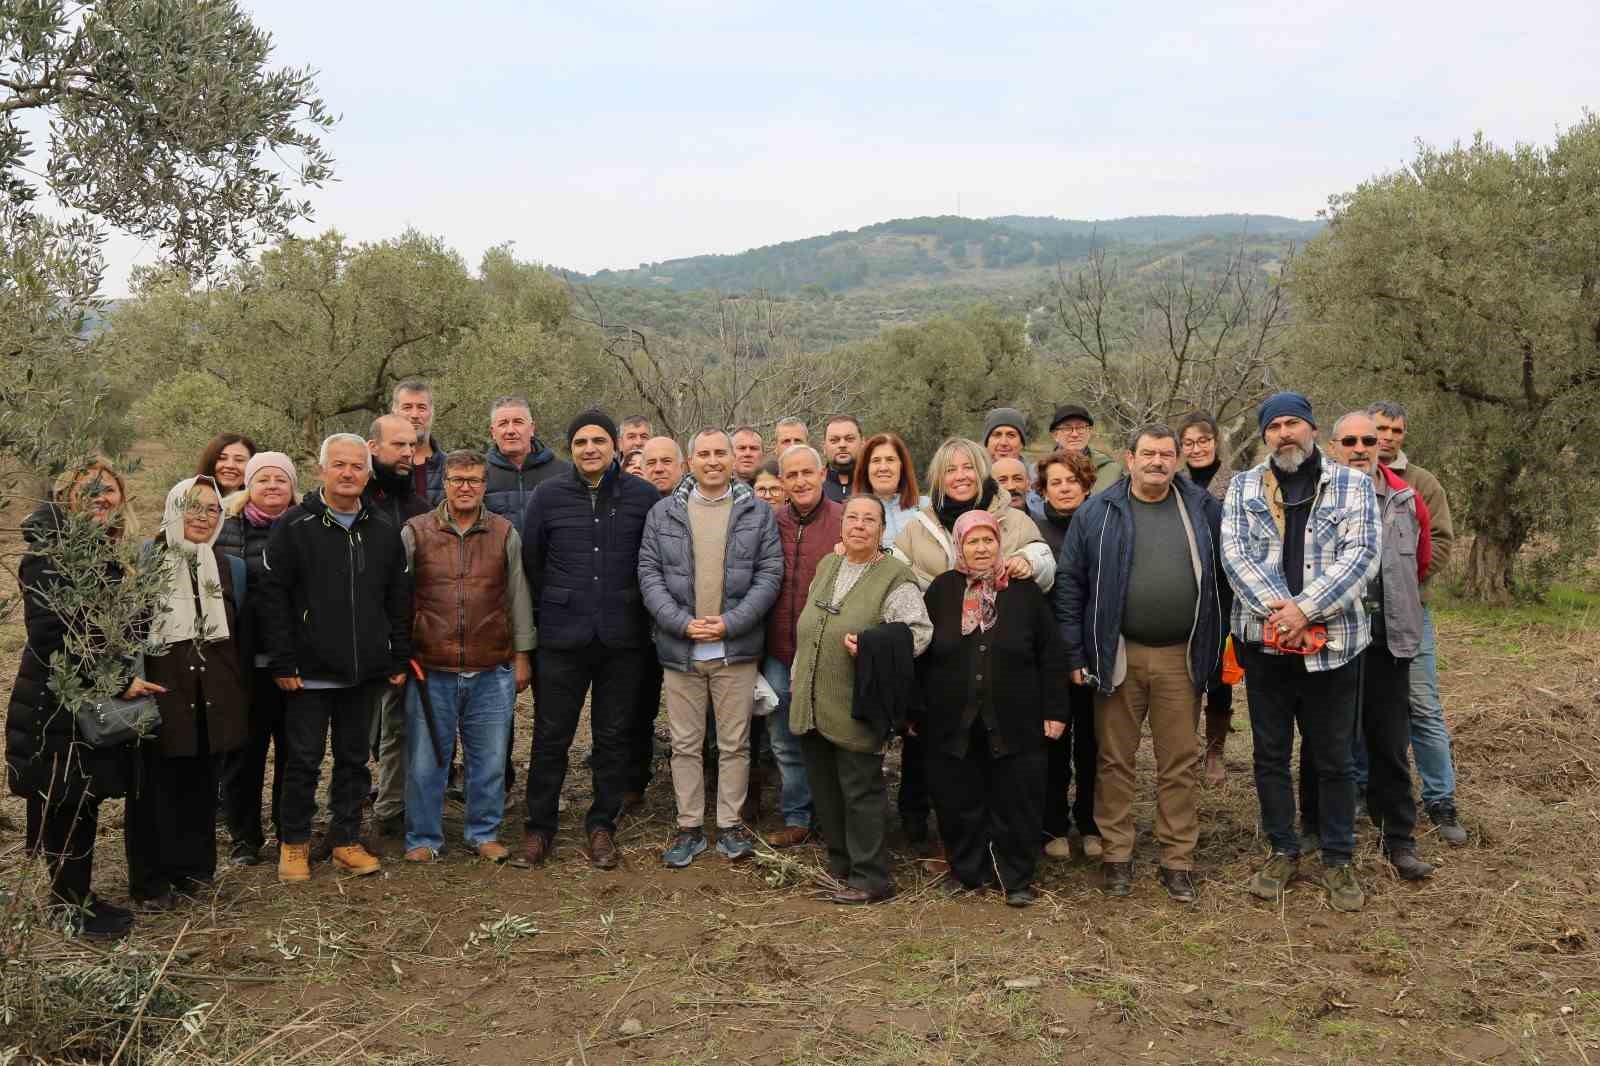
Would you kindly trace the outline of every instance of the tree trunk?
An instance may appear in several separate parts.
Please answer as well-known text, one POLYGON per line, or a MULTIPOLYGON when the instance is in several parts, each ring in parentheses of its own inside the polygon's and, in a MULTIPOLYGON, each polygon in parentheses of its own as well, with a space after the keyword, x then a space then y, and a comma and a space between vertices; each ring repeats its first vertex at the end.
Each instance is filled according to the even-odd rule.
POLYGON ((1466 568, 1465 587, 1467 594, 1478 601, 1494 604, 1505 604, 1510 601, 1512 590, 1512 566, 1517 553, 1516 546, 1501 544, 1481 533, 1474 537, 1466 568))

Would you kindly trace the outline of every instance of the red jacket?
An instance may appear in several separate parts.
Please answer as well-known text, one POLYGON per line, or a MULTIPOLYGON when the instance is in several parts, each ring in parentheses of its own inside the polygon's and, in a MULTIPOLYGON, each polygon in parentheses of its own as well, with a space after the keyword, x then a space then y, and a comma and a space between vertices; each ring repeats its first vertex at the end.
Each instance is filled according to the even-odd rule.
MULTIPOLYGON (((1419 584, 1426 579, 1431 568, 1432 556, 1431 515, 1420 492, 1415 492, 1412 497, 1420 527, 1416 556, 1419 584)), ((1396 473, 1387 466, 1380 463, 1378 467, 1389 486, 1391 492, 1399 492, 1411 487, 1396 473)))
POLYGON ((792 504, 786 504, 777 511, 778 531, 783 554, 784 574, 777 601, 768 617, 766 654, 786 664, 793 664, 796 652, 796 627, 799 615, 805 608, 809 591, 819 563, 842 539, 842 504, 824 497, 804 520, 798 516, 792 504))

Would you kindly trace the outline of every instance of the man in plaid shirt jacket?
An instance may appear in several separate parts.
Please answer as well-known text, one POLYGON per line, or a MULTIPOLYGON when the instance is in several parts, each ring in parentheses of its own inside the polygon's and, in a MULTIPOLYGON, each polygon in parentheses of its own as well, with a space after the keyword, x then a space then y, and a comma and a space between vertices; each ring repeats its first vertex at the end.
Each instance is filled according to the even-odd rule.
POLYGON ((1299 840, 1295 830, 1295 800, 1290 761, 1296 723, 1316 762, 1324 882, 1335 910, 1359 910, 1365 897, 1353 873, 1356 794, 1352 750, 1359 691, 1358 657, 1371 641, 1370 622, 1361 602, 1367 583, 1376 575, 1380 560, 1380 521, 1371 479, 1327 459, 1316 445, 1312 405, 1300 394, 1284 392, 1268 397, 1257 414, 1269 460, 1235 477, 1224 503, 1220 543, 1223 566, 1235 594, 1230 623, 1238 657, 1245 670, 1254 748, 1254 771, 1263 828, 1273 849, 1269 860, 1251 879, 1250 890, 1260 898, 1276 901, 1299 867, 1299 840), (1314 651, 1313 626, 1326 626, 1326 645, 1314 651), (1263 646, 1274 635, 1279 649, 1263 646))

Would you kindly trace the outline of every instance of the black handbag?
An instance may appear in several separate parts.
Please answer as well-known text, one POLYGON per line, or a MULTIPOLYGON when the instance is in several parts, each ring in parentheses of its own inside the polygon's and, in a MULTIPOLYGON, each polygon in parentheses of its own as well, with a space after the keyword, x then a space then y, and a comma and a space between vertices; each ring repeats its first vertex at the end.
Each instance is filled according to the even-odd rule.
MULTIPOLYGON (((157 734, 163 721, 155 695, 146 695, 132 699, 117 697, 85 702, 77 711, 75 716, 77 731, 80 739, 94 748, 112 748, 144 740, 157 734)), ((143 655, 136 657, 135 676, 143 673, 143 655)))

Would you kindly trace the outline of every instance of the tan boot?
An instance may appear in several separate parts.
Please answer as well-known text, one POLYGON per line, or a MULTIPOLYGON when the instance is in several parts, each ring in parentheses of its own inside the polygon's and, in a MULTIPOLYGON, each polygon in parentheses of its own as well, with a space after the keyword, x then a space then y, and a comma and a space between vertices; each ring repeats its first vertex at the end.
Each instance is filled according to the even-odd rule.
POLYGON ((309 843, 293 844, 279 843, 278 880, 283 883, 294 883, 305 882, 310 879, 309 852, 309 843))
POLYGON ((1230 725, 1229 720, 1218 715, 1207 714, 1206 719, 1206 743, 1204 763, 1204 783, 1207 788, 1221 788, 1225 782, 1224 748, 1230 725))
POLYGON ((379 860, 358 843, 333 848, 332 859, 336 866, 358 876, 363 876, 377 873, 381 867, 379 860))

